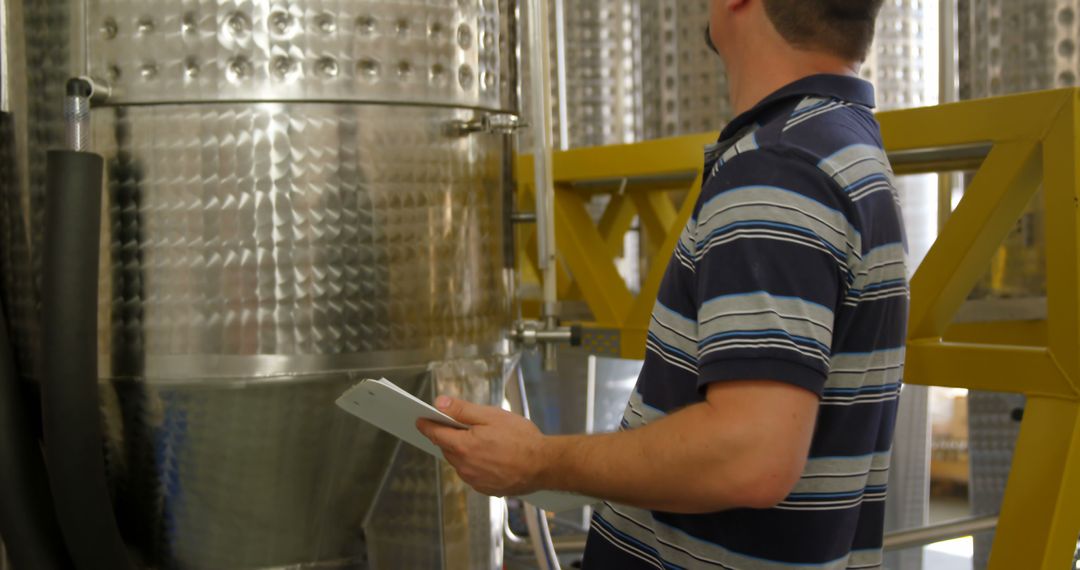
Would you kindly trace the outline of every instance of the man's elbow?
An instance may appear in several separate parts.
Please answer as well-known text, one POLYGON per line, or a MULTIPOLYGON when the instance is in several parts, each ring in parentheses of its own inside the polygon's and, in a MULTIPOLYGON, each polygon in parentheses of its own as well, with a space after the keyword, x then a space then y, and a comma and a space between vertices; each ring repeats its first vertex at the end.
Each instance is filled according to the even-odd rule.
POLYGON ((780 477, 771 477, 747 483, 739 492, 741 499, 741 507, 751 509, 771 509, 777 506, 789 496, 794 488, 795 484, 780 477))
POLYGON ((723 490, 726 496, 726 501, 734 508, 761 509, 770 509, 777 506, 790 496, 801 476, 802 467, 793 465, 781 465, 776 462, 768 462, 761 465, 749 465, 743 468, 738 476, 729 479, 723 490))

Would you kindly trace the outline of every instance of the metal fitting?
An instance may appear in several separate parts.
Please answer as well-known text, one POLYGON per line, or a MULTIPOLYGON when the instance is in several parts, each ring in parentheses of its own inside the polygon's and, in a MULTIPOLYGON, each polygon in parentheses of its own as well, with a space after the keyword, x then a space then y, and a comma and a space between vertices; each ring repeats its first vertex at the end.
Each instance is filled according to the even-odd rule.
POLYGON ((511 334, 511 339, 526 349, 539 348, 542 352, 543 370, 550 372, 555 370, 557 363, 557 349, 559 344, 567 344, 574 347, 582 346, 583 329, 580 325, 560 326, 556 319, 547 319, 547 322, 533 321, 519 321, 515 326, 511 334))
POLYGON ((85 150, 89 147, 90 135, 90 100, 93 90, 91 83, 81 78, 76 78, 68 81, 66 88, 66 95, 64 101, 63 115, 66 128, 66 145, 68 149, 79 151, 85 150))
POLYGON ((485 131, 493 134, 506 135, 512 135, 525 126, 517 115, 508 113, 498 113, 485 116, 483 119, 485 131))
POLYGON ((90 145, 90 114, 92 104, 100 104, 105 102, 109 95, 109 91, 105 84, 93 80, 87 77, 77 77, 69 80, 66 85, 63 113, 66 127, 66 142, 69 149, 79 151, 89 150, 90 145))
POLYGON ((540 345, 548 345, 567 344, 571 346, 578 347, 582 345, 583 329, 580 325, 548 327, 541 322, 528 320, 529 321, 519 321, 511 334, 511 339, 525 348, 534 348, 540 345))
POLYGON ((497 113, 483 116, 469 121, 461 120, 450 121, 446 124, 445 131, 448 136, 461 137, 479 133, 502 135, 511 135, 524 126, 517 115, 506 113, 497 113))

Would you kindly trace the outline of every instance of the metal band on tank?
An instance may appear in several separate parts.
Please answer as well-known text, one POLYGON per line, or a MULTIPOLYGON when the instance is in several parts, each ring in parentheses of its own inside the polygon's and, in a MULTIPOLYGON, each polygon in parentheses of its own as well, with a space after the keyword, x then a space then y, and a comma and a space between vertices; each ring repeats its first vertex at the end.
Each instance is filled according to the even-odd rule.
POLYGON ((295 380, 306 377, 319 378, 337 374, 347 374, 360 370, 378 369, 382 370, 424 368, 429 362, 438 361, 477 358, 508 354, 508 343, 501 342, 490 345, 459 346, 442 351, 385 351, 349 354, 321 355, 268 355, 234 356, 212 355, 149 356, 139 374, 117 373, 109 362, 103 362, 99 367, 99 378, 115 381, 138 381, 161 385, 181 385, 233 383, 269 383, 295 380))

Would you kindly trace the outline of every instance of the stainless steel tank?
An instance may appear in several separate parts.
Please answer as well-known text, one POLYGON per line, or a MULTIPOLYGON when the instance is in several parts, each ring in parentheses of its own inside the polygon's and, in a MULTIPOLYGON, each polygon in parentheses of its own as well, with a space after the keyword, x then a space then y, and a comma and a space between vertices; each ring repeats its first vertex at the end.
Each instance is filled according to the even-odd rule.
POLYGON ((552 67, 555 143, 558 148, 565 148, 634 142, 639 139, 644 119, 642 106, 640 45, 638 40, 642 24, 639 2, 612 0, 548 0, 551 38, 549 42, 552 52, 552 67))
POLYGON ((643 28, 642 49, 643 68, 642 89, 654 94, 644 102, 646 128, 641 139, 649 139, 699 133, 718 129, 733 117, 728 95, 727 79, 721 60, 711 50, 705 40, 705 31, 708 25, 711 1, 707 0, 641 0, 643 28))
POLYGON ((19 182, 2 200, 3 298, 12 311, 25 377, 34 379, 35 364, 48 357, 36 351, 44 148, 61 145, 60 110, 63 81, 74 75, 89 75, 111 92, 93 112, 93 149, 107 158, 99 313, 100 380, 105 410, 107 460, 118 517, 126 538, 148 567, 192 569, 498 567, 501 554, 500 504, 474 494, 447 468, 335 409, 335 397, 361 377, 386 377, 421 395, 452 392, 483 402, 501 401, 501 381, 510 363, 504 340, 511 313, 503 266, 503 137, 460 127, 504 109, 500 69, 500 13, 495 0, 361 1, 3 0, 11 26, 23 34, 6 68, 22 86, 15 101, 19 182))
POLYGON ((618 144, 713 130, 729 117, 725 77, 721 63, 707 48, 704 38, 709 2, 705 0, 549 0, 553 52, 559 47, 558 28, 563 28, 563 53, 552 53, 556 126, 556 142, 566 148, 618 144))

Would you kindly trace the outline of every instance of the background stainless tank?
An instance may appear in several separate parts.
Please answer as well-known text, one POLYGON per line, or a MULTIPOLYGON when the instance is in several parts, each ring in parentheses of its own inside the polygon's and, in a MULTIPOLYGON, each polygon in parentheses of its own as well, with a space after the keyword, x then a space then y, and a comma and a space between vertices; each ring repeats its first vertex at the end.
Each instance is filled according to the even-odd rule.
MULTIPOLYGON (((726 92, 726 79, 720 62, 707 48, 704 38, 709 2, 705 0, 548 0, 552 34, 556 35, 561 25, 564 31, 564 54, 553 53, 554 97, 557 145, 564 148, 626 143, 711 130, 730 115, 726 92)), ((552 37, 552 51, 559 49, 559 37, 552 37)))
POLYGON ((15 105, 19 182, 3 199, 3 298, 11 312, 27 379, 44 356, 36 350, 44 149, 61 145, 60 110, 63 81, 74 75, 90 75, 112 92, 93 112, 93 150, 106 156, 108 174, 102 245, 99 352, 110 477, 121 527, 148 567, 240 569, 299 567, 456 568, 496 568, 500 562, 500 504, 470 492, 450 470, 335 409, 334 398, 359 378, 385 376, 424 396, 452 392, 482 402, 501 401, 501 382, 510 361, 503 340, 511 315, 503 269, 503 137, 485 133, 462 135, 454 126, 501 110, 499 9, 495 0, 363 1, 3 0, 11 23, 22 35, 10 70, 22 85, 15 105))
POLYGON ((640 46, 636 41, 642 22, 638 2, 614 0, 548 0, 549 9, 552 58, 554 140, 557 148, 603 145, 634 141, 643 125, 642 94, 640 90, 640 46))

